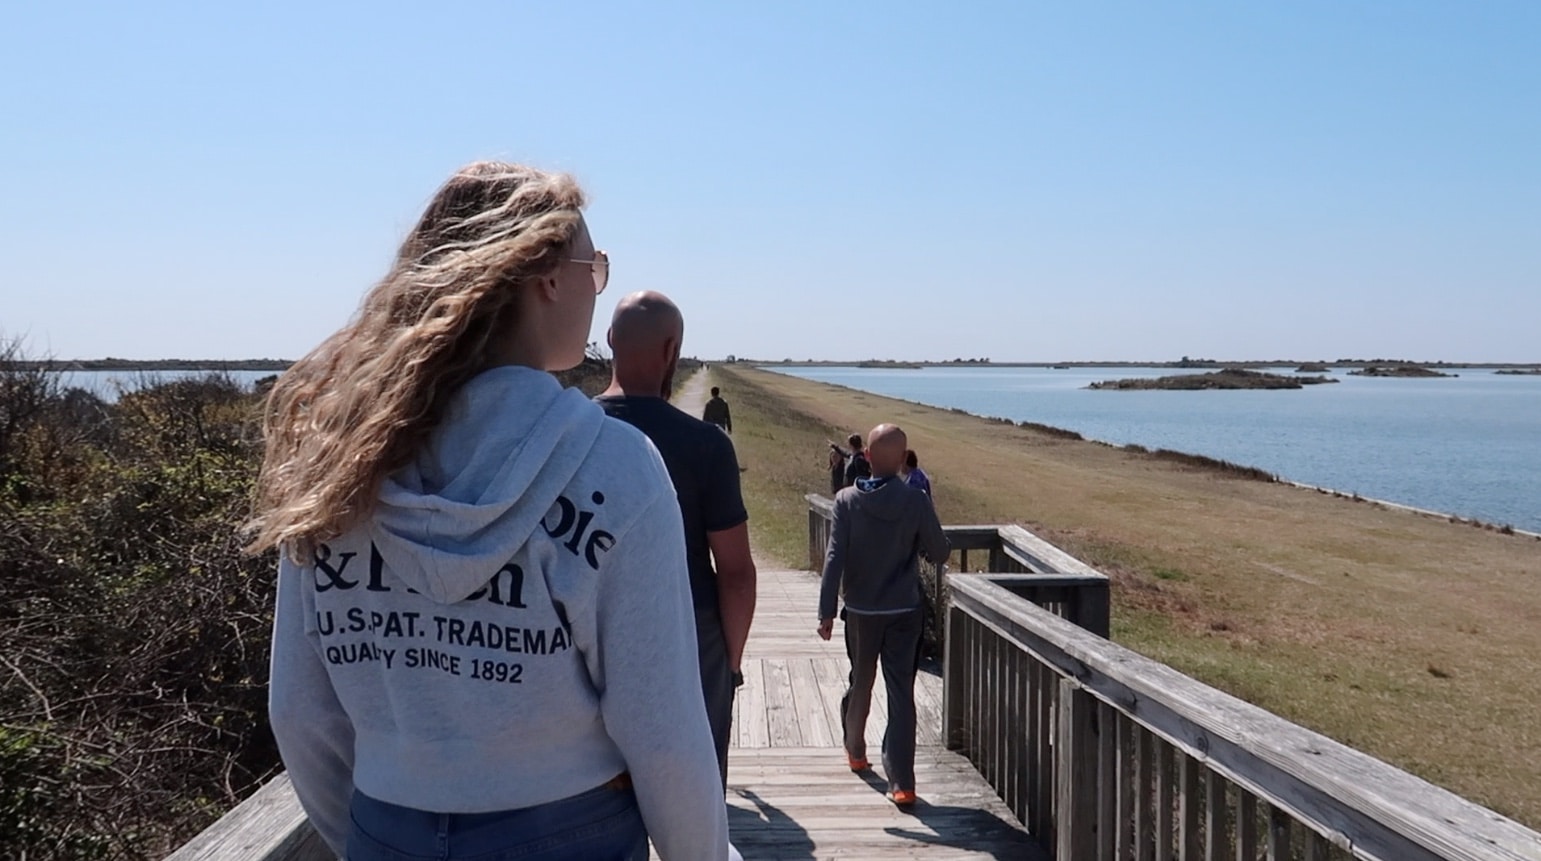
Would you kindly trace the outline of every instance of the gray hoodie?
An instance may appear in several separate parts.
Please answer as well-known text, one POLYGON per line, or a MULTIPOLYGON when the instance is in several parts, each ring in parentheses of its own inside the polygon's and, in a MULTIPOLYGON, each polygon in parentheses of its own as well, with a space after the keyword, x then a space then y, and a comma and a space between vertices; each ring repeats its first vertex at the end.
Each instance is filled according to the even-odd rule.
POLYGON ((862 478, 855 486, 842 489, 835 497, 834 516, 823 572, 819 604, 819 619, 831 619, 836 615, 837 594, 843 593, 848 611, 859 613, 890 613, 913 609, 921 605, 918 555, 922 553, 932 562, 945 561, 950 547, 928 495, 893 476, 873 490, 863 489, 874 481, 862 478))
POLYGON ((417 459, 385 480, 372 518, 319 548, 313 565, 280 564, 272 659, 270 712, 273 730, 299 799, 322 837, 341 855, 349 828, 348 802, 353 788, 382 801, 434 812, 490 812, 528 807, 576 795, 630 770, 650 837, 663 859, 726 858, 727 825, 717 763, 701 695, 693 618, 679 512, 662 458, 644 436, 546 374, 523 368, 496 368, 466 383, 417 459))

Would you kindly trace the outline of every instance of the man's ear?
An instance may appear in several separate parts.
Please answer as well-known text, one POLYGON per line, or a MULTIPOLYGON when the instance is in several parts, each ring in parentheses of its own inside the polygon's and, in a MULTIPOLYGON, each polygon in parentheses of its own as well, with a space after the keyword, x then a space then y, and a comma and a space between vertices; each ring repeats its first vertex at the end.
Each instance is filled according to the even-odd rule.
POLYGON ((606 343, 610 348, 613 356, 614 350, 613 327, 608 327, 606 334, 606 343))
POLYGON ((664 341, 662 345, 663 358, 666 365, 672 365, 677 362, 679 356, 681 344, 680 340, 671 336, 664 341))

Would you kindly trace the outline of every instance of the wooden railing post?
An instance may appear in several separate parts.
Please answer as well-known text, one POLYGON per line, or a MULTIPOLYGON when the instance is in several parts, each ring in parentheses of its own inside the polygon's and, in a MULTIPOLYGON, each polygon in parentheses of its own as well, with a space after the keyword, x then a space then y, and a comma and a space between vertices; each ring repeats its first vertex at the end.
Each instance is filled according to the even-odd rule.
POLYGON ((1008 558, 1004 552, 1000 538, 998 537, 988 551, 988 564, 987 571, 995 573, 1005 572, 1008 558))
POLYGON ((947 572, 947 566, 945 562, 933 564, 935 583, 932 610, 934 618, 938 627, 936 633, 942 653, 941 657, 944 661, 947 653, 947 639, 945 633, 942 629, 946 616, 946 588, 945 583, 947 572))
POLYGON ((1099 636, 1106 638, 1110 637, 1110 595, 1109 582, 1104 580, 1100 583, 1079 586, 1073 591, 1072 606, 1070 620, 1084 629, 1099 636))
POLYGON ((967 688, 966 648, 964 643, 968 621, 965 613, 951 606, 946 612, 944 633, 943 716, 942 736, 948 750, 960 750, 965 748, 967 741, 965 718, 968 706, 966 694, 967 688))
POLYGON ((809 544, 808 569, 817 572, 822 570, 827 548, 831 535, 832 501, 817 494, 808 494, 804 497, 808 505, 808 526, 809 544))
POLYGON ((823 548, 819 547, 820 529, 822 522, 822 516, 820 512, 810 507, 808 511, 808 555, 809 570, 818 571, 822 569, 823 548))
POLYGON ((1098 791, 1097 778, 1098 755, 1096 714, 1098 705, 1096 700, 1071 678, 1060 678, 1054 767, 1056 779, 1054 804, 1056 820, 1057 859, 1088 859, 1095 857, 1098 791))

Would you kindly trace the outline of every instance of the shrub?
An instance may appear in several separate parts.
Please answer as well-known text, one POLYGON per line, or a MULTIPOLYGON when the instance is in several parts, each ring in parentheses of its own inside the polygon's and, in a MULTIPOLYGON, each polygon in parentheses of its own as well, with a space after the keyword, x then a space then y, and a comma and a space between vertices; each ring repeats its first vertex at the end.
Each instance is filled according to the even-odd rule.
POLYGON ((81 390, 59 390, 55 376, 0 365, 0 574, 7 586, 0 598, 0 846, 28 848, 27 858, 135 857, 162 854, 205 826, 275 772, 279 763, 266 721, 266 680, 275 559, 242 557, 239 527, 246 517, 259 456, 255 396, 223 377, 150 382, 110 405, 81 390))
MULTIPOLYGON (((0 581, 6 585, 0 596, 0 847, 24 847, 28 859, 162 856, 184 842, 257 788, 281 767, 267 721, 266 697, 276 556, 243 557, 241 533, 260 460, 259 400, 273 385, 270 377, 248 391, 224 374, 171 379, 143 376, 112 405, 81 389, 61 389, 48 363, 18 364, 20 343, 0 341, 0 581)), ((559 378, 594 395, 609 382, 609 363, 600 355, 559 378)))

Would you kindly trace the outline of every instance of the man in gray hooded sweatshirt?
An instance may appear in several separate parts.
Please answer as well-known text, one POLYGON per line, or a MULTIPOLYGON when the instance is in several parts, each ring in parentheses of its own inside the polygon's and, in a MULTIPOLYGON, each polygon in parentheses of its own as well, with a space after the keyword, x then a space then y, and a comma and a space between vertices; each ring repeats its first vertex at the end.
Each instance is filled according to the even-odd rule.
POLYGON ((934 563, 945 561, 951 549, 928 496, 897 477, 907 449, 907 437, 899 427, 884 423, 870 431, 867 448, 873 474, 836 494, 832 529, 823 571, 819 608, 819 636, 831 639, 838 595, 844 593, 845 644, 851 664, 848 689, 841 703, 845 748, 852 771, 867 769, 865 730, 879 658, 888 694, 889 718, 883 739, 883 763, 893 803, 904 808, 916 802, 914 767, 916 716, 913 691, 923 624, 923 605, 917 558, 922 555, 934 563))

